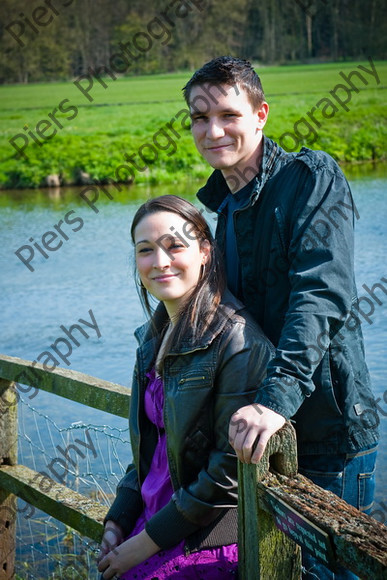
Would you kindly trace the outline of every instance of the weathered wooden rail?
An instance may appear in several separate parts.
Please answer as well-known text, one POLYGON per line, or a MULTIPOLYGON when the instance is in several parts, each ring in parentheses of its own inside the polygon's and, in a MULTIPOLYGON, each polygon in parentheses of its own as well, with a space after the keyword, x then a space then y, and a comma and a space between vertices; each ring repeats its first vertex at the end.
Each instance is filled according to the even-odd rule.
MULTIPOLYGON (((331 493, 323 490, 297 473, 296 441, 293 429, 289 423, 271 439, 264 457, 258 466, 239 464, 240 495, 239 508, 239 573, 241 580, 298 580, 301 574, 300 545, 307 548, 332 567, 338 562, 363 578, 375 580, 387 578, 387 541, 386 528, 370 517, 361 513, 331 493)), ((0 354, 0 580, 11 580, 14 576, 15 521, 15 496, 19 497, 97 542, 101 538, 106 507, 45 476, 51 485, 41 486, 42 475, 17 463, 17 402, 20 392, 29 395, 24 385, 49 392, 110 413, 122 417, 127 417, 130 398, 130 389, 75 372, 58 368, 51 372, 44 370, 44 366, 0 354)))
POLYGON ((370 580, 387 580, 387 530, 385 526, 342 500, 331 492, 324 490, 297 472, 296 437, 292 424, 288 424, 270 439, 264 456, 258 466, 239 464, 239 557, 242 564, 239 572, 241 580, 295 580, 300 578, 301 563, 299 546, 306 548, 333 570, 338 563, 363 579, 370 580))

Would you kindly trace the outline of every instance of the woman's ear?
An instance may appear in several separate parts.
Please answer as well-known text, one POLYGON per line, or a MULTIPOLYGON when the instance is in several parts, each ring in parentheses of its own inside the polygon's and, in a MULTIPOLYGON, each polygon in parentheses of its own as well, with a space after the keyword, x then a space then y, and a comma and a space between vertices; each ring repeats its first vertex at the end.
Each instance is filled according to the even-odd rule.
POLYGON ((202 259, 202 264, 206 264, 208 262, 210 255, 211 250, 211 246, 210 242, 206 239, 201 242, 201 252, 203 256, 202 259))

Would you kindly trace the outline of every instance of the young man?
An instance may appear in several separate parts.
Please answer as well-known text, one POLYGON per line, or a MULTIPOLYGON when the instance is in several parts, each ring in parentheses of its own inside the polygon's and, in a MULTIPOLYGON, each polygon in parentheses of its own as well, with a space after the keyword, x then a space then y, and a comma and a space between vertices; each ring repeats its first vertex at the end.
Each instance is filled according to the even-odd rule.
MULTIPOLYGON (((262 133, 270 111, 258 76, 247 61, 228 57, 219 57, 206 64, 194 74, 183 90, 191 112, 192 132, 197 149, 215 170, 197 196, 208 209, 218 213, 216 237, 225 258, 229 288, 244 303, 276 347, 276 354, 267 369, 267 378, 256 394, 256 404, 241 409, 231 418, 229 435, 240 461, 259 462, 269 437, 291 418, 297 431, 299 462, 299 470, 321 486, 332 491, 365 512, 372 506, 378 418, 365 359, 353 267, 353 227, 356 210, 347 181, 337 164, 325 153, 304 148, 298 153, 287 153, 262 133)), ((344 569, 336 576, 305 553, 304 566, 308 572, 305 578, 356 578, 344 569)))

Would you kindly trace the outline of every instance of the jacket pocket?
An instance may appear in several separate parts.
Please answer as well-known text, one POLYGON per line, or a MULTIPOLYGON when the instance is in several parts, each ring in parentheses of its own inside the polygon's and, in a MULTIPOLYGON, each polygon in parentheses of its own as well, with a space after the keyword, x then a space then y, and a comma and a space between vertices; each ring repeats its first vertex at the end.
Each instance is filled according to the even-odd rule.
POLYGON ((335 387, 338 388, 339 386, 339 381, 336 375, 332 359, 330 347, 329 347, 324 356, 321 363, 322 367, 321 372, 321 383, 324 391, 332 409, 342 417, 343 413, 340 405, 340 401, 337 397, 335 391, 335 387))
POLYGON ((287 244, 286 240, 288 236, 286 234, 286 229, 285 220, 281 209, 278 205, 274 211, 280 245, 283 255, 286 256, 287 254, 287 244))
POLYGON ((211 387, 211 376, 207 369, 199 369, 194 370, 190 373, 182 374, 181 375, 177 382, 179 392, 180 391, 185 390, 189 390, 207 388, 211 387))

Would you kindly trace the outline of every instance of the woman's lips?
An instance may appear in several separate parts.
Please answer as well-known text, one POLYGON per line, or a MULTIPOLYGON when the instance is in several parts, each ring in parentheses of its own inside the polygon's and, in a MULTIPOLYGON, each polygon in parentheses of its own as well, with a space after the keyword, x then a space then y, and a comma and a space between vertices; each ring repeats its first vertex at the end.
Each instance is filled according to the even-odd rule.
POLYGON ((163 275, 157 276, 152 279, 154 281, 161 282, 165 282, 170 280, 176 277, 178 275, 176 274, 170 274, 168 275, 163 275))

